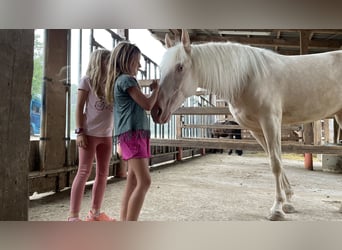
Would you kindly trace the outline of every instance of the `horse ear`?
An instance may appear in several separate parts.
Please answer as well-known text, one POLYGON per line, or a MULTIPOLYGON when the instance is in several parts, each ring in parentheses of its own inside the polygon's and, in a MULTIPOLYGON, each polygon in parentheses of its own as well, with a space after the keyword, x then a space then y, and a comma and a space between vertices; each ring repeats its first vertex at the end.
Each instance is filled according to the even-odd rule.
POLYGON ((168 33, 166 33, 165 38, 165 44, 166 48, 169 48, 173 46, 173 44, 168 33))
POLYGON ((188 32, 184 29, 182 29, 181 41, 182 41, 184 48, 187 53, 190 53, 191 52, 191 48, 190 39, 188 32))

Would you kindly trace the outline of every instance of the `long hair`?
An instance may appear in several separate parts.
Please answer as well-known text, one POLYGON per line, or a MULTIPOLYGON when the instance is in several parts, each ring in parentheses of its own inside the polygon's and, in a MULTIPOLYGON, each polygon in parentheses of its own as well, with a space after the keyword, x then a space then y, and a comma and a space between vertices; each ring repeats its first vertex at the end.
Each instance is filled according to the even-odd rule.
POLYGON ((102 81, 105 79, 106 75, 103 74, 106 74, 107 65, 106 64, 111 51, 103 49, 99 49, 94 51, 93 51, 90 57, 87 70, 86 69, 86 74, 90 79, 90 83, 92 90, 98 98, 103 97, 104 95, 101 85, 102 81))
POLYGON ((107 103, 114 103, 114 85, 117 78, 119 76, 122 74, 131 74, 133 63, 140 57, 138 57, 141 53, 140 49, 135 45, 126 41, 122 41, 112 51, 110 56, 108 65, 107 74, 105 93, 107 103))

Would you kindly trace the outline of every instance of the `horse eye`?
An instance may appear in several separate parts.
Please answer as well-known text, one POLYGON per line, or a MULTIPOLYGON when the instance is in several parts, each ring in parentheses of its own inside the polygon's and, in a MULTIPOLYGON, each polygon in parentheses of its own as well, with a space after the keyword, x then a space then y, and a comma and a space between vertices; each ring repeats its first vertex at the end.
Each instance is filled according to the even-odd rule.
POLYGON ((177 72, 182 72, 183 70, 183 65, 179 64, 178 66, 177 64, 177 72))

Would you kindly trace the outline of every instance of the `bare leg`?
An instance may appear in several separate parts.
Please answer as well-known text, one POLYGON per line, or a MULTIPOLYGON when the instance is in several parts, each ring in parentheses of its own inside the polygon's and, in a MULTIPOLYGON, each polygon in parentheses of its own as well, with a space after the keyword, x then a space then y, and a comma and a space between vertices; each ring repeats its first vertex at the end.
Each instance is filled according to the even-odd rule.
MULTIPOLYGON (((128 160, 129 170, 129 174, 131 171, 134 176, 136 181, 135 185, 130 186, 126 189, 127 193, 127 214, 125 220, 130 221, 134 221, 138 220, 139 215, 147 192, 150 186, 151 182, 150 174, 149 173, 148 161, 147 157, 142 159, 132 159, 128 160)), ((128 186, 128 181, 127 184, 128 186)))
POLYGON ((126 221, 127 219, 127 211, 129 199, 132 193, 136 187, 137 183, 136 178, 133 171, 132 172, 130 167, 128 167, 128 171, 125 189, 122 199, 120 216, 120 220, 122 221, 126 221))

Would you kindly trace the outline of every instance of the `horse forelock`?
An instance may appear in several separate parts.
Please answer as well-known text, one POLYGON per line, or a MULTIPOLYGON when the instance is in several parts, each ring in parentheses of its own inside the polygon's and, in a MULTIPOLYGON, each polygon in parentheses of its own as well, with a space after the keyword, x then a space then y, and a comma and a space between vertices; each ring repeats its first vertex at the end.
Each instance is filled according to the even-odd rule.
POLYGON ((268 71, 268 58, 276 53, 267 50, 231 42, 221 43, 215 43, 213 42, 204 44, 192 46, 192 52, 191 50, 194 74, 197 75, 200 86, 231 101, 239 97, 240 93, 251 79, 264 76, 268 71))
POLYGON ((164 54, 161 61, 160 68, 162 73, 166 73, 178 63, 184 63, 184 61, 188 58, 187 54, 184 49, 181 43, 177 43, 176 45, 168 49, 164 54))

